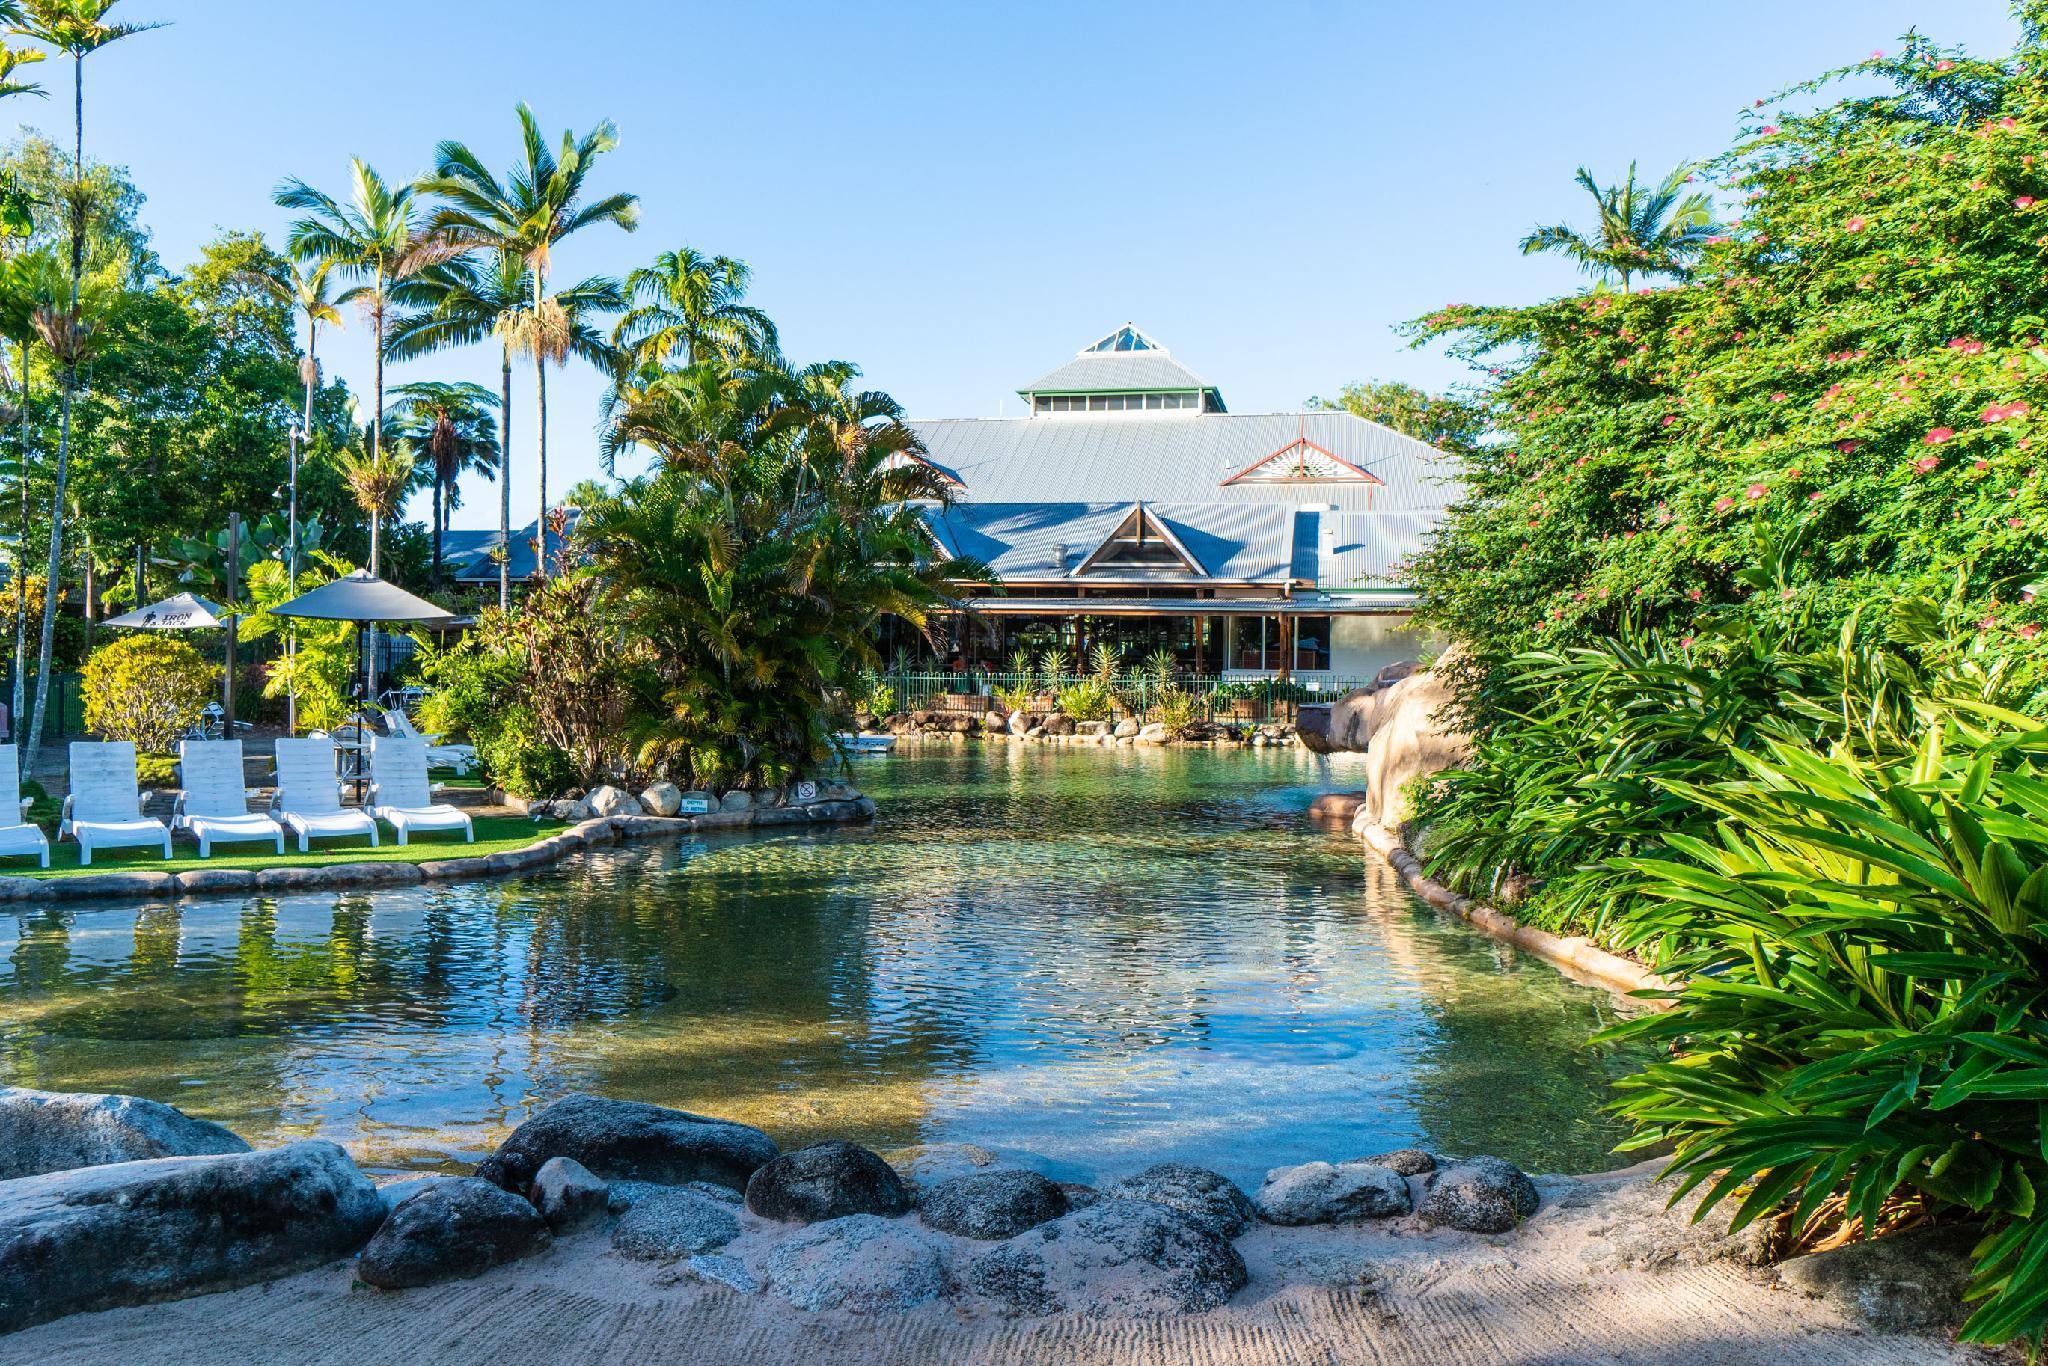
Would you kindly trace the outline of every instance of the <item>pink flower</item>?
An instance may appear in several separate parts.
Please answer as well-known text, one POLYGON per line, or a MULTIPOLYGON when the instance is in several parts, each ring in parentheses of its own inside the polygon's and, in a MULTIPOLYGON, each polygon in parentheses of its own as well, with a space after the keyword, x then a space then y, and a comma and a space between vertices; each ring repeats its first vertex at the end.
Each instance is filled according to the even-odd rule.
POLYGON ((1802 470, 1798 467, 1792 467, 1786 471, 1786 477, 1791 480, 1795 481, 1800 479, 1802 475, 1802 470))
POLYGON ((1962 337, 1953 338, 1947 343, 1948 347, 1966 355, 1972 355, 1981 354, 1985 348, 1984 343, 1970 338, 1962 337))
POLYGON ((1776 125, 1766 124, 1761 129, 1761 134, 1765 136, 1775 135, 1779 130, 1776 125))
POLYGON ((1812 503, 1816 503, 1820 501, 1822 497, 1822 493, 1816 490, 1808 494, 1807 502, 1812 503))
POLYGON ((1702 600, 1702 590, 1696 587, 1688 590, 1687 595, 1688 599, 1694 602, 1698 602, 1702 600))
POLYGON ((1852 454, 1861 447, 1862 441, 1850 439, 1836 443, 1836 449, 1843 454, 1852 454))
POLYGON ((2019 126, 2017 120, 2013 117, 2008 115, 2003 117, 1998 120, 1998 126, 2007 131, 2016 131, 2019 126))
POLYGON ((1772 403, 1782 403, 1786 401, 1788 395, 1784 392, 1774 392, 1771 396, 1772 403))
POLYGON ((1919 458, 1914 463, 1914 468, 1917 473, 1928 473, 1938 468, 1940 461, 1939 457, 1931 454, 1919 458))
POLYGON ((1690 649, 1695 644, 1695 637, 1689 634, 1682 637, 1679 643, 1682 648, 1690 649))
POLYGON ((1766 486, 1761 483, 1753 483, 1745 489, 1746 497, 1751 501, 1756 501, 1762 499, 1768 491, 1766 486))
POLYGON ((1844 225, 1846 231, 1850 233, 1860 233, 1866 225, 1866 219, 1860 216, 1851 216, 1844 225))
POLYGON ((1725 513, 1735 507, 1735 501, 1732 497, 1724 496, 1714 503, 1713 511, 1725 513))
POLYGON ((2011 517, 2006 520, 2007 527, 2017 530, 2023 528, 2024 524, 2023 519, 2016 517, 2011 517))
POLYGON ((1662 420, 1662 426, 1669 428, 1677 420, 1675 416, 1667 415, 1662 420))
POLYGON ((1981 473, 1989 471, 1990 467, 1989 462, 1983 459, 1978 459, 1973 462, 1972 467, 1974 471, 1981 473))
POLYGON ((2017 634, 2025 639, 2032 640, 2039 634, 2041 629, 2038 624, 2028 623, 2018 628, 2017 634))
POLYGON ((2013 202, 2015 209, 2023 211, 2030 208, 2035 202, 2034 197, 2022 195, 2015 198, 2013 202))
POLYGON ((1937 72, 1945 72, 1953 69, 1954 63, 1950 60, 1945 59, 1935 63, 1934 68, 1937 72))
POLYGON ((1978 629, 1986 631, 1993 629, 1996 625, 1996 621, 1995 616, 1989 615, 1982 618, 1978 624, 1978 629))
POLYGON ((1955 434, 1952 428, 1944 427, 1938 427, 1931 430, 1924 436, 1923 440, 1926 444, 1933 445, 1943 444, 1952 439, 1955 434))

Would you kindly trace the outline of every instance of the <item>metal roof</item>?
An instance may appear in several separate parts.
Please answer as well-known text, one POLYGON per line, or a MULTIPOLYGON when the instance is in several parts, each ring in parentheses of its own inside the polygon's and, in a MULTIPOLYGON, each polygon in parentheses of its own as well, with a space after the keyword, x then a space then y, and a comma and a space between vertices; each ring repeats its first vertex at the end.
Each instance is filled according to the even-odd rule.
POLYGON ((1214 387, 1162 350, 1085 352, 1017 390, 1021 394, 1032 394, 1179 391, 1214 391, 1214 387))
MULTIPOLYGON (((459 563, 453 571, 453 579, 463 583, 497 583, 500 569, 491 553, 499 545, 499 534, 494 530, 485 533, 465 532, 465 536, 481 535, 483 539, 466 562, 459 563)), ((510 578, 516 582, 532 578, 535 572, 534 542, 539 533, 539 522, 532 522, 514 532, 509 556, 510 578)), ((551 567, 558 563, 562 552, 562 537, 551 530, 548 534, 548 549, 551 567)), ((572 535, 580 515, 580 508, 566 508, 566 529, 572 535)), ((444 553, 448 563, 456 563, 459 558, 451 549, 444 553)))
POLYGON ((1134 501, 1090 503, 963 503, 927 512, 936 534, 951 553, 984 561, 1001 581, 1071 581, 1077 583, 1285 583, 1294 577, 1296 512, 1286 507, 1220 504, 1146 504, 1146 510, 1165 525, 1205 572, 1198 575, 1172 566, 1097 565, 1083 574, 1079 567, 1133 510, 1134 501))
POLYGON ((1347 595, 1336 599, 1227 598, 1007 597, 979 597, 971 599, 973 611, 986 615, 1156 615, 1299 616, 1404 614, 1414 609, 1413 595, 1397 593, 1347 595))
POLYGON ((1439 513, 1458 497, 1456 459, 1421 441, 1345 412, 1315 411, 1304 414, 1088 414, 1006 419, 952 419, 912 421, 933 463, 961 482, 963 502, 1111 502, 1335 505, 1339 511, 1439 513), (1376 485, 1362 480, 1225 480, 1303 437, 1383 481, 1376 485))

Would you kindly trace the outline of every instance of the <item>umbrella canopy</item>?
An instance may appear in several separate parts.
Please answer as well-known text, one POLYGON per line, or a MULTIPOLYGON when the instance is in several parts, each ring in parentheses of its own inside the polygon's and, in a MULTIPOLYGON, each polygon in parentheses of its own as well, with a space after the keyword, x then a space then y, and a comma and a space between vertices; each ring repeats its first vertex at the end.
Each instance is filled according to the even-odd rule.
POLYGON ((366 623, 381 622, 446 622, 454 619, 451 613, 360 569, 297 597, 271 610, 281 616, 366 623))
POLYGON ((113 627, 152 630, 173 630, 219 628, 227 624, 228 617, 218 605, 187 592, 181 592, 163 600, 107 620, 102 625, 113 627))

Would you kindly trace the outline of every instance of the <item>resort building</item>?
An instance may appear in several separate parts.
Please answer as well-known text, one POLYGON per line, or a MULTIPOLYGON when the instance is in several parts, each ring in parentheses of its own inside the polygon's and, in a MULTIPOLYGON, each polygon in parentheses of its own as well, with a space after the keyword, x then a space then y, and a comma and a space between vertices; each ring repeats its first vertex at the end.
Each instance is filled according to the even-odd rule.
POLYGON ((933 535, 949 553, 986 563, 1000 587, 969 586, 980 620, 951 623, 956 666, 1005 661, 1014 650, 1066 649, 1078 661, 1098 642, 1112 642, 1132 663, 1162 646, 1195 675, 1296 677, 1311 684, 1368 678, 1385 663, 1414 658, 1421 643, 1409 621, 1415 599, 1403 567, 1457 493, 1454 459, 1423 442, 1344 411, 1241 415, 1228 411, 1222 392, 1129 323, 1020 389, 1026 417, 912 422, 934 465, 957 486, 957 502, 928 512, 933 535))

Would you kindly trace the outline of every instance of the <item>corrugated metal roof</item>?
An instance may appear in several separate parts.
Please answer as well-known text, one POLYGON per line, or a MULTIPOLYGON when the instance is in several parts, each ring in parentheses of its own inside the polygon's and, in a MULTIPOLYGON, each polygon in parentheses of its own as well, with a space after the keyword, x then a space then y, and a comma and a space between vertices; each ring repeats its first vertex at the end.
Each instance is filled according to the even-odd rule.
POLYGON ((1088 503, 963 503, 927 512, 941 541, 953 553, 987 562, 998 578, 1006 581, 1143 582, 1199 584, 1206 582, 1285 582, 1294 576, 1296 512, 1291 508, 1258 505, 1146 503, 1147 509, 1167 527, 1206 572, 1197 575, 1172 567, 1099 566, 1082 575, 1074 572, 1131 511, 1132 501, 1088 503))
MULTIPOLYGON (((497 583, 500 569, 490 553, 499 543, 498 533, 494 530, 482 534, 487 538, 481 549, 455 570, 453 576, 458 583, 497 583)), ((510 577, 515 582, 532 578, 535 571, 534 541, 539 533, 539 524, 535 521, 514 532, 509 557, 510 577)), ((551 531, 547 534, 551 569, 560 563, 562 551, 562 537, 551 531)), ((572 535, 581 510, 572 506, 566 510, 567 529, 572 535)), ((468 532, 464 535, 475 535, 480 533, 468 532)))
POLYGON ((1302 414, 1071 415, 1033 418, 924 420, 912 423, 935 463, 962 483, 963 502, 1195 502, 1299 506, 1330 503, 1343 512, 1440 512, 1457 498, 1458 462, 1423 442, 1344 412, 1319 411, 1302 414), (1303 436, 1384 481, 1379 486, 1356 480, 1222 482, 1303 436))
POLYGON ((1019 389, 1019 393, 1074 393, 1208 390, 1214 387, 1162 350, 1085 352, 1019 389))
POLYGON ((1412 583, 1406 562, 1423 548, 1427 534, 1439 521, 1435 514, 1412 512, 1312 514, 1317 525, 1309 540, 1315 547, 1315 580, 1319 588, 1400 587, 1412 583))

